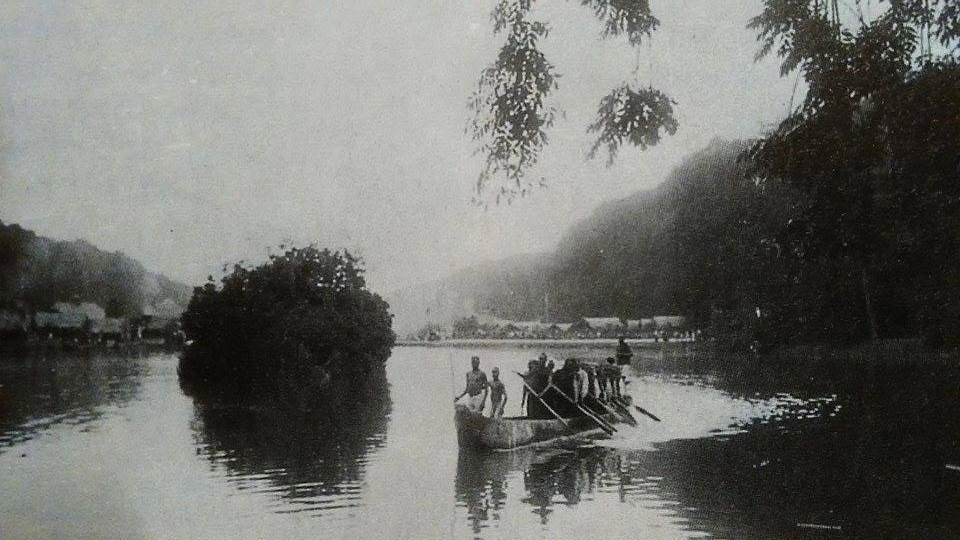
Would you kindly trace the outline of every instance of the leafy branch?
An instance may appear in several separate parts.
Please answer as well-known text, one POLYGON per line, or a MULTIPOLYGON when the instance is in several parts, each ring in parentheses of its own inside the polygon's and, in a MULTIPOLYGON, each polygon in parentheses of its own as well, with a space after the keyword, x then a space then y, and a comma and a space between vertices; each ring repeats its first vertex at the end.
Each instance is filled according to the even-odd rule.
MULTIPOLYGON (((531 179, 528 174, 538 163, 542 150, 548 143, 548 133, 560 111, 548 102, 558 87, 559 73, 539 49, 539 43, 549 35, 549 28, 546 23, 529 19, 534 0, 500 0, 491 15, 494 34, 506 34, 506 40, 492 65, 482 71, 477 88, 467 104, 474 115, 466 128, 486 161, 477 179, 474 201, 484 206, 492 192, 495 203, 528 194, 533 188, 545 186, 545 178, 531 179)), ((588 156, 593 159, 601 145, 609 148, 609 163, 625 141, 645 149, 659 143, 662 131, 673 135, 678 127, 672 109, 674 102, 662 93, 652 88, 633 90, 625 85, 615 89, 602 100, 597 120, 587 131, 600 134, 588 156)), ((603 37, 625 36, 630 45, 639 46, 660 24, 651 13, 648 0, 579 0, 604 24, 603 37)))
POLYGON ((635 91, 625 84, 615 89, 601 100, 597 120, 589 126, 588 132, 600 134, 589 153, 590 159, 595 158, 601 147, 606 146, 608 153, 607 165, 612 165, 619 149, 625 141, 644 150, 659 143, 661 139, 661 131, 671 135, 676 133, 678 125, 673 113, 674 101, 660 91, 650 87, 635 91))

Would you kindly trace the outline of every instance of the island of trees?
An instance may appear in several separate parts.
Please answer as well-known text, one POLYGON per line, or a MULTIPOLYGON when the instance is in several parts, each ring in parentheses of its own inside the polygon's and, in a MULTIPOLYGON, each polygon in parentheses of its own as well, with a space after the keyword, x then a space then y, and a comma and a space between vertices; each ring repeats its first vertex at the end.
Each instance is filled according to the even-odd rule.
POLYGON ((303 404, 322 396, 332 381, 349 387, 380 375, 395 339, 387 303, 366 288, 359 260, 347 252, 337 252, 311 247, 287 249, 282 255, 272 255, 265 264, 254 267, 238 264, 217 284, 212 281, 196 289, 182 320, 188 344, 179 366, 180 377, 185 388, 198 394, 211 392, 258 400, 281 400, 303 404))

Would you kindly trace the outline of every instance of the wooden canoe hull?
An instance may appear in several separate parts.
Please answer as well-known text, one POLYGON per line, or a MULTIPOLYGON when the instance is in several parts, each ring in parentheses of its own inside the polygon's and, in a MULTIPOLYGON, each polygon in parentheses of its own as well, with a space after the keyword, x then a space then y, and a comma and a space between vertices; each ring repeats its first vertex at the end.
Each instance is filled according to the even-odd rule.
MULTIPOLYGON (((461 405, 456 405, 455 420, 459 446, 478 449, 507 450, 533 445, 550 444, 567 439, 588 437, 602 432, 594 422, 586 417, 568 418, 569 428, 558 419, 531 419, 519 417, 492 419, 480 413, 473 412, 461 405)), ((607 414, 602 418, 612 424, 621 420, 617 415, 607 414)))

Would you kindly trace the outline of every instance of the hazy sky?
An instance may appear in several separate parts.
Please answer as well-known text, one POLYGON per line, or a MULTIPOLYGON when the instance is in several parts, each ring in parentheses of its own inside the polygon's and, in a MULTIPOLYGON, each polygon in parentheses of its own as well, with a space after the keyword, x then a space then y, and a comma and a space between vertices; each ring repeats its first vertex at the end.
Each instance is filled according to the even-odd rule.
POLYGON ((775 61, 752 62, 757 46, 745 23, 760 10, 760 0, 650 0, 663 26, 640 52, 640 72, 634 75, 638 54, 621 39, 602 40, 600 23, 577 1, 541 0, 537 11, 554 29, 542 47, 563 75, 555 102, 568 113, 555 128, 540 169, 550 186, 514 203, 484 211, 469 203, 480 164, 463 129, 469 116, 465 106, 481 69, 493 59, 500 40, 492 35, 488 16, 493 0, 233 0, 229 2, 84 0, 4 0, 0 5, 0 218, 60 239, 84 238, 107 250, 121 250, 169 276, 195 284, 227 262, 265 258, 267 247, 290 241, 351 248, 366 258, 371 286, 383 291, 440 276, 478 261, 551 249, 568 226, 589 214, 601 202, 656 185, 681 158, 717 137, 751 137, 786 113, 795 80, 780 78, 775 61), (585 161, 592 140, 585 132, 601 96, 622 81, 635 79, 662 89, 676 99, 680 131, 653 150, 624 149, 614 167, 606 168, 604 159, 585 161))

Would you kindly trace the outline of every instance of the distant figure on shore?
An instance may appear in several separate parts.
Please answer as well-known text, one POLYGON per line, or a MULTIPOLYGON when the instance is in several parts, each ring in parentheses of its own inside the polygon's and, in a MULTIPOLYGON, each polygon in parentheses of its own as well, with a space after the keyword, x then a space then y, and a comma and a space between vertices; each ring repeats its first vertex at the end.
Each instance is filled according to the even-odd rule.
POLYGON ((492 381, 489 382, 491 407, 490 418, 498 418, 502 417, 508 399, 506 389, 504 384, 499 378, 500 371, 498 367, 494 367, 491 371, 492 381))
POLYGON ((617 365, 629 365, 633 355, 631 348, 626 342, 624 337, 619 337, 619 340, 616 352, 617 365))
POLYGON ((466 407, 471 411, 482 412, 489 390, 489 383, 486 375, 483 371, 479 369, 480 361, 479 356, 473 356, 471 359, 472 370, 466 374, 466 383, 464 391, 454 399, 455 403, 461 400, 465 395, 469 395, 465 403, 466 407))

